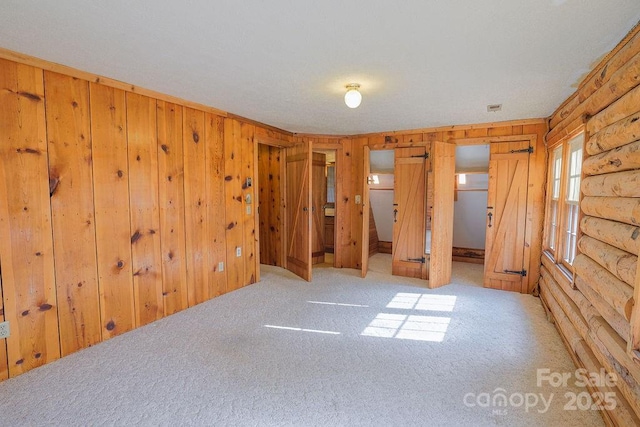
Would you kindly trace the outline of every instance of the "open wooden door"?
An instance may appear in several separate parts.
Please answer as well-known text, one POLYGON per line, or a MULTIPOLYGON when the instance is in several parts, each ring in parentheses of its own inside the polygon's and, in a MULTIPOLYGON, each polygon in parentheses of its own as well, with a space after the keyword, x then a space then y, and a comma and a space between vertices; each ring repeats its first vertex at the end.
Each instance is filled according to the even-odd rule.
MULTIPOLYGON (((394 213, 392 259, 392 274, 401 276, 428 279, 428 266, 425 254, 426 219, 426 185, 428 154, 425 146, 409 148, 398 148, 394 150, 395 155, 394 172, 394 213)), ((362 228, 368 229, 368 225, 362 228)))
POLYGON ((327 200, 326 154, 314 152, 312 156, 312 207, 311 211, 312 219, 312 264, 324 263, 325 243, 325 214, 324 210, 327 200))
POLYGON ((430 226, 432 230, 429 260, 429 288, 436 288, 450 283, 452 270, 453 225, 454 211, 455 179, 455 144, 436 141, 432 143, 431 155, 433 183, 429 183, 433 189, 433 204, 430 210, 431 214, 430 226))
POLYGON ((363 159, 364 165, 363 169, 364 173, 363 194, 362 203, 362 215, 363 219, 362 236, 361 271, 361 277, 365 278, 368 270, 369 252, 369 241, 370 237, 369 233, 370 221, 370 217, 369 213, 370 207, 369 182, 370 172, 370 149, 368 146, 364 146, 364 150, 363 159))
POLYGON ((525 293, 527 288, 526 271, 524 263, 525 241, 529 161, 532 150, 528 141, 491 143, 490 153, 486 243, 485 254, 484 287, 525 293))
POLYGON ((286 224, 287 236, 286 259, 286 268, 307 281, 311 281, 312 274, 311 227, 311 215, 312 199, 311 190, 312 170, 311 166, 312 160, 311 143, 301 144, 286 149, 286 224))

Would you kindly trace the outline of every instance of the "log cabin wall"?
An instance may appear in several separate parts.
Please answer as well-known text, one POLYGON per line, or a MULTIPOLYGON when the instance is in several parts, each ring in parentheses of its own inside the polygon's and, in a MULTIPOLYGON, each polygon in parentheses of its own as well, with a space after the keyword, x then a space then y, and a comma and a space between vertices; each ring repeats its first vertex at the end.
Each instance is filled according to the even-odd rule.
POLYGON ((573 276, 565 273, 545 252, 542 256, 541 296, 577 366, 598 372, 601 368, 616 376, 614 387, 592 387, 593 392, 612 392, 617 404, 603 415, 608 422, 618 425, 640 425, 640 306, 636 303, 640 297, 640 282, 637 271, 640 246, 640 162, 639 154, 640 124, 640 32, 636 27, 582 82, 575 93, 563 103, 551 117, 548 143, 550 147, 584 129, 584 155, 582 168, 580 236, 578 242, 578 254, 573 263, 573 276))
POLYGON ((0 380, 14 376, 186 308, 259 280, 256 187, 248 185, 247 178, 257 182, 255 136, 275 134, 277 139, 286 139, 292 136, 219 111, 147 91, 52 64, 36 66, 0 58, 0 236, 0 320, 10 320, 11 336, 0 341, 0 380))

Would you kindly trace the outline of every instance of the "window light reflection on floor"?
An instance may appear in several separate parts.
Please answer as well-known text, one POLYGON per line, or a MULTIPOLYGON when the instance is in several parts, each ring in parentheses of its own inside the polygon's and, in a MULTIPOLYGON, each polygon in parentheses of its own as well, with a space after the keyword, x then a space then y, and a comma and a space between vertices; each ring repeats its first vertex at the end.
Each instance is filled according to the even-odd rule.
POLYGON ((264 327, 268 328, 286 330, 295 331, 308 332, 324 334, 336 335, 340 335, 340 332, 332 331, 321 330, 309 329, 293 327, 282 326, 270 325, 264 325, 264 327))
POLYGON ((365 329, 360 335, 364 336, 405 339, 421 341, 442 342, 444 338, 451 319, 447 317, 379 313, 376 317, 365 329))
POLYGON ((456 302, 456 296, 452 295, 425 294, 413 293, 397 293, 392 300, 392 301, 387 304, 386 308, 405 309, 427 311, 433 311, 452 312, 456 302))
POLYGON ((333 302, 313 301, 307 301, 307 303, 325 305, 331 305, 349 307, 358 307, 367 308, 370 306, 366 305, 357 304, 337 303, 333 302))

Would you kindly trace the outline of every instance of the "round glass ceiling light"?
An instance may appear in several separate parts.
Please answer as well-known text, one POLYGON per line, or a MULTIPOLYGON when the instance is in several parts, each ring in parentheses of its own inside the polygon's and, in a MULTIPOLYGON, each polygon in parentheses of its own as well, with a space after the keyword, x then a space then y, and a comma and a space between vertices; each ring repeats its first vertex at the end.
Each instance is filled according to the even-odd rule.
POLYGON ((357 108, 361 104, 362 96, 359 91, 360 85, 353 83, 355 84, 350 84, 346 86, 347 90, 344 97, 345 104, 350 108, 357 108))

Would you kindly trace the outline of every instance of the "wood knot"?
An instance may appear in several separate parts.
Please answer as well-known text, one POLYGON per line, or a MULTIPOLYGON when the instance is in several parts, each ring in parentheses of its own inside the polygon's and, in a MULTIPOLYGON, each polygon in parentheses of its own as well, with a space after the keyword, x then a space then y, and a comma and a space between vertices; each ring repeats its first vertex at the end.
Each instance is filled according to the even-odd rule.
POLYGON ((60 182, 59 178, 55 176, 50 176, 49 181, 49 187, 50 197, 52 197, 57 189, 60 182))
POLYGON ((131 237, 131 244, 133 244, 139 240, 142 236, 142 235, 139 230, 136 230, 134 234, 131 237))
POLYGON ((162 150, 166 153, 168 153, 169 149, 167 145, 166 144, 162 144, 161 147, 162 150))
POLYGON ((16 361, 16 365, 20 365, 24 363, 24 359, 20 359, 16 361))
POLYGON ((124 262, 121 260, 119 260, 116 265, 117 265, 118 268, 122 269, 124 266, 124 262))
POLYGON ((30 311, 29 310, 25 310, 20 314, 24 317, 29 315, 30 311))
POLYGON ((106 325, 106 329, 109 331, 111 331, 115 329, 115 322, 112 320, 110 320, 106 325))
POLYGON ((122 170, 118 170, 117 173, 118 177, 121 178, 123 177, 123 172, 122 170))
POLYGON ((37 150, 30 148, 19 148, 16 151, 19 153, 32 154, 40 155, 40 152, 37 150))
POLYGON ((39 306, 39 311, 43 311, 41 312, 47 311, 53 308, 54 307, 50 304, 46 303, 43 304, 39 306))
POLYGON ((230 222, 227 227, 228 230, 230 230, 234 228, 235 227, 235 223, 234 222, 230 222))
POLYGON ((71 104, 73 108, 77 108, 78 107, 78 103, 75 101, 74 100, 71 104))
POLYGON ((40 353, 36 353, 35 355, 34 353, 34 358, 37 359, 38 359, 43 355, 40 353))
POLYGON ((224 177, 225 181, 230 181, 234 178, 230 175, 228 175, 224 177))
POLYGON ((41 101, 41 97, 35 94, 24 91, 21 91, 17 93, 18 95, 26 98, 33 101, 41 101))
POLYGON ((194 131, 192 135, 193 139, 194 142, 197 143, 199 142, 199 135, 198 133, 194 131))

